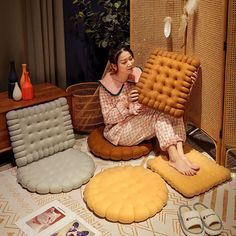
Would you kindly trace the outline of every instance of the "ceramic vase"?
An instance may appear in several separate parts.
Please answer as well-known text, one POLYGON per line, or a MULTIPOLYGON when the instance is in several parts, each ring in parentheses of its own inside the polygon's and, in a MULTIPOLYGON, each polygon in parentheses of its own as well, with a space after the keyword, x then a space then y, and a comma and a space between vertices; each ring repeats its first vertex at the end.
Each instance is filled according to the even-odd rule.
POLYGON ((18 76, 16 72, 15 66, 15 62, 14 61, 10 61, 10 70, 8 78, 8 98, 12 99, 13 97, 13 92, 15 85, 16 82, 18 82, 18 76))
MULTIPOLYGON (((27 72, 27 64, 22 64, 22 72, 20 80, 20 84, 21 90, 23 85, 25 78, 25 77, 24 73, 27 72)), ((28 74, 28 76, 30 82, 30 78, 28 74)))
POLYGON ((17 101, 21 100, 22 96, 22 93, 20 88, 18 82, 15 82, 13 93, 13 100, 17 101))
POLYGON ((34 94, 33 93, 33 87, 29 79, 28 72, 26 72, 24 73, 25 77, 24 82, 22 86, 22 99, 25 100, 29 100, 33 99, 34 94))

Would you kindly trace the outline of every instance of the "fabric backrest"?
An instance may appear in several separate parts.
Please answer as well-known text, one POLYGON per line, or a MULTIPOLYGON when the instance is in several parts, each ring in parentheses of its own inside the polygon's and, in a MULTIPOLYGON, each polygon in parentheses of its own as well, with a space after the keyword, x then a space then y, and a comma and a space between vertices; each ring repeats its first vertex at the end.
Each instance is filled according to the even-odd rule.
POLYGON ((27 165, 27 164, 72 147, 74 144, 75 140, 67 99, 63 97, 50 102, 34 106, 11 111, 6 114, 7 122, 11 143, 16 161, 18 167, 27 165))

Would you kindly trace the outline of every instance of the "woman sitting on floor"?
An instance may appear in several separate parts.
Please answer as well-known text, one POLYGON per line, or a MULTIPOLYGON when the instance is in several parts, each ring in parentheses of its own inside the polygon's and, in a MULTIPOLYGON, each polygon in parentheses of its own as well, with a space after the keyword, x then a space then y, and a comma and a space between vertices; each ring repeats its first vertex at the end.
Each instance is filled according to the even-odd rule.
MULTIPOLYGON (((182 118, 176 118, 147 107, 137 102, 139 96, 138 91, 134 89, 135 83, 137 83, 142 72, 140 68, 134 66, 134 56, 132 51, 129 46, 122 46, 110 51, 109 58, 111 69, 99 82, 101 84, 99 92, 101 106, 105 124, 104 135, 105 138, 115 145, 131 146, 136 145, 143 141, 156 136, 163 151, 167 151, 169 156, 169 164, 183 174, 191 176, 196 174, 199 169, 199 166, 190 162, 184 154, 183 147, 186 137, 185 126, 182 118)), ((196 78, 196 73, 194 75, 196 78)))

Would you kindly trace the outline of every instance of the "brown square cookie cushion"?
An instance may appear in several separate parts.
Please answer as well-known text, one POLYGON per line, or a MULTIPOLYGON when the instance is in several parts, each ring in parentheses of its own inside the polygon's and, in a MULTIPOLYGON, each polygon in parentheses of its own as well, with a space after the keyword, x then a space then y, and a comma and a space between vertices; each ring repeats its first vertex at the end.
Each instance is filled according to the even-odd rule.
POLYGON ((167 113, 175 117, 183 117, 187 101, 190 95, 191 89, 193 85, 193 81, 191 77, 200 65, 200 61, 195 58, 190 56, 184 55, 174 52, 169 52, 162 49, 156 49, 150 56, 146 64, 142 73, 139 81, 136 85, 136 89, 140 92, 139 98, 139 102, 150 107, 155 109, 161 112, 167 113))

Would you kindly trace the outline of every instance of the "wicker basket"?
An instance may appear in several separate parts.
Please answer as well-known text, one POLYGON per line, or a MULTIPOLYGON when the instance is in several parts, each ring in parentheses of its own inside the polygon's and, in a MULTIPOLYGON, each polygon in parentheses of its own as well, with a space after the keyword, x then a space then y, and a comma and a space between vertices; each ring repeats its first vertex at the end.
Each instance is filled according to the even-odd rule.
POLYGON ((103 118, 100 105, 98 88, 99 84, 98 82, 83 82, 85 83, 80 83, 69 86, 66 90, 72 97, 72 121, 74 129, 78 131, 89 133, 96 128, 101 126, 105 123, 103 123, 103 118))

